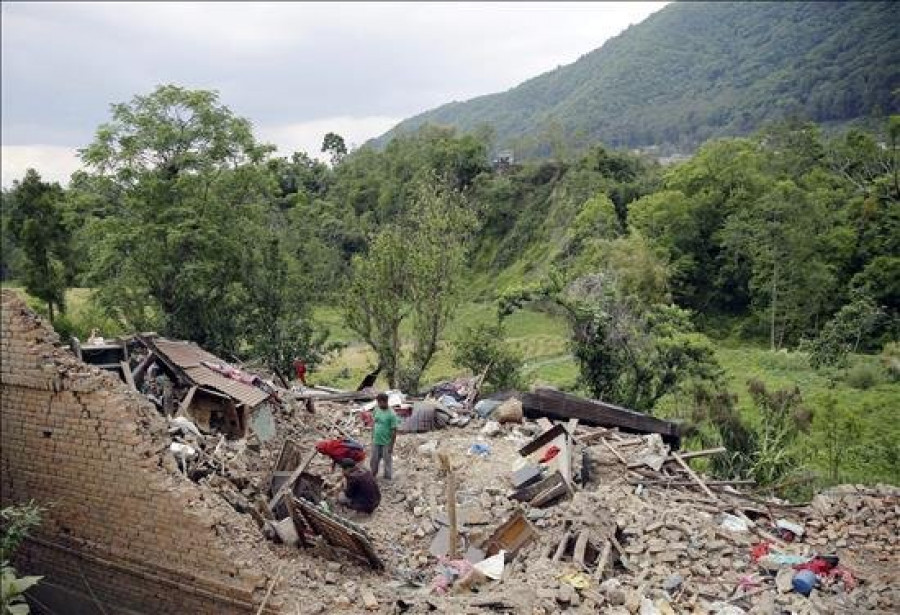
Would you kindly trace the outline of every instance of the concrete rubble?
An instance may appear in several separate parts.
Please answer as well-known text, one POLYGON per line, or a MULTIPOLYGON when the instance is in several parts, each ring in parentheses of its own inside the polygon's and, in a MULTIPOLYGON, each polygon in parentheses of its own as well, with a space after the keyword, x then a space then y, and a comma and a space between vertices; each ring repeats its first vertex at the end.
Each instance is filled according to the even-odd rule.
MULTIPOLYGON (((440 430, 399 435, 394 453, 394 479, 381 482, 382 504, 371 517, 345 518, 320 502, 333 502, 342 482, 330 459, 315 455, 315 441, 344 436, 364 443, 371 437, 363 419, 364 405, 337 391, 316 399, 314 410, 303 391, 280 388, 267 378, 247 379, 245 386, 257 386, 270 425, 238 412, 235 425, 219 428, 206 403, 199 422, 185 400, 198 385, 195 381, 174 382, 179 400, 156 400, 160 412, 175 412, 168 418, 170 445, 146 452, 177 481, 191 481, 202 488, 202 499, 220 498, 256 523, 218 529, 241 555, 237 558, 256 563, 269 574, 260 585, 272 585, 268 612, 332 613, 498 612, 647 614, 671 613, 860 613, 900 610, 900 488, 844 485, 817 495, 807 506, 766 498, 739 490, 742 481, 707 480, 690 467, 690 460, 724 451, 677 451, 677 440, 660 433, 627 433, 615 427, 588 426, 576 419, 554 422, 522 417, 522 403, 500 417, 473 411, 478 379, 459 387, 465 397, 452 406, 445 387, 434 400, 457 419, 440 430), (793 590, 794 566, 807 564, 816 555, 837 556, 839 573, 819 575, 819 584, 807 597, 793 590), (448 459, 456 485, 457 553, 448 553, 447 470, 439 458, 448 459), (803 529, 802 535, 785 534, 777 525, 803 529)), ((204 367, 214 366, 219 378, 240 379, 240 371, 204 353, 204 367)), ((208 375, 205 388, 216 392, 216 379, 208 375)), ((525 415, 535 418, 534 404, 527 405, 525 415)))

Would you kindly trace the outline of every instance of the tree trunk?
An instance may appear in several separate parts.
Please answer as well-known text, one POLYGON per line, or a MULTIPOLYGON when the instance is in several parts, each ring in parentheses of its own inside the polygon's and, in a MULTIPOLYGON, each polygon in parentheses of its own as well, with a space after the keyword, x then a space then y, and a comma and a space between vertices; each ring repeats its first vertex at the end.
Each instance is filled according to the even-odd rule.
POLYGON ((773 260, 773 270, 772 287, 771 308, 770 331, 770 341, 771 349, 774 353, 776 349, 775 331, 776 325, 777 299, 777 293, 778 271, 777 265, 778 261, 776 256, 773 260))

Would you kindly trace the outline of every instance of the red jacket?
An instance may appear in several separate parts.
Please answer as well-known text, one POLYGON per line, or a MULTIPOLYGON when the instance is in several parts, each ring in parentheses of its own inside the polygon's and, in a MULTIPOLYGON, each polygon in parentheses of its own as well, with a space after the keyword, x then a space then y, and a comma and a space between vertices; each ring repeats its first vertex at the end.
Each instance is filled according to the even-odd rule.
POLYGON ((334 439, 330 440, 323 440, 316 443, 316 451, 330 458, 336 463, 344 459, 350 459, 358 463, 364 461, 366 454, 363 445, 351 439, 334 439))

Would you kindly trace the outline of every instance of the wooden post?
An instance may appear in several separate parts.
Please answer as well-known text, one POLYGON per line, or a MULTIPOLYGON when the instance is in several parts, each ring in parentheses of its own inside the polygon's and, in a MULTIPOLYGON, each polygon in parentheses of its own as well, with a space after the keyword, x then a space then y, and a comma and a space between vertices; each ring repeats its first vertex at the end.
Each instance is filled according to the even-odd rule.
POLYGON ((606 565, 610 555, 612 546, 610 541, 606 540, 599 558, 594 576, 594 579, 598 582, 602 581, 602 578, 605 571, 606 565))
POLYGON ((442 469, 445 474, 446 485, 447 511, 449 529, 448 546, 448 557, 454 560, 457 556, 458 550, 458 531, 456 509, 456 478, 451 465, 449 457, 446 453, 440 452, 439 457, 442 469))

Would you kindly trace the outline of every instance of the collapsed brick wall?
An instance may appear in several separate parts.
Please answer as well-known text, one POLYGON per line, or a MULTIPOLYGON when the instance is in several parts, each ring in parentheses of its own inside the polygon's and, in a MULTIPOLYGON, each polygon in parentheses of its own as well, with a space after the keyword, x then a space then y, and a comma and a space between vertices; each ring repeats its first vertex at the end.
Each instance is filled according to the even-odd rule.
POLYGON ((59 337, 9 289, 2 293, 2 368, 0 372, 0 413, 2 432, 0 496, 3 506, 33 500, 47 508, 40 527, 16 555, 20 572, 45 575, 42 592, 54 588, 81 597, 83 602, 102 602, 109 613, 255 613, 266 579, 258 563, 241 559, 223 535, 250 522, 186 479, 173 475, 167 448, 166 425, 151 404, 112 375, 85 364, 55 345, 59 337))

